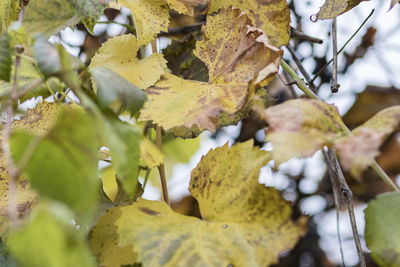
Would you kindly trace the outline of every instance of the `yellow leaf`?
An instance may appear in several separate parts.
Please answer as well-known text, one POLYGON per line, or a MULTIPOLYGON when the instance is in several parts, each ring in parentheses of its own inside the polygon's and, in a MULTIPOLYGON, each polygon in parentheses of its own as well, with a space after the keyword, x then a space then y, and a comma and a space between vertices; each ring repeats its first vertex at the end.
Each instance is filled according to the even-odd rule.
POLYGON ((164 156, 155 144, 150 141, 149 139, 145 138, 144 137, 141 141, 140 148, 140 152, 141 158, 149 169, 151 169, 158 166, 164 162, 164 156))
POLYGON ((326 0, 324 4, 316 15, 316 19, 318 20, 329 19, 335 18, 341 14, 351 9, 357 5, 361 2, 367 0, 326 0))
POLYGON ((125 7, 130 10, 134 19, 135 27, 137 34, 138 39, 142 45, 147 44, 157 36, 157 34, 163 31, 167 32, 169 23, 169 10, 167 5, 164 1, 160 0, 118 0, 118 3, 111 3, 109 7, 118 8, 125 7))
POLYGON ((108 68, 115 72, 141 89, 145 89, 154 84, 166 70, 166 62, 161 54, 153 54, 145 59, 139 60, 137 58, 137 53, 140 47, 140 44, 134 35, 128 35, 123 35, 112 38, 105 42, 93 58, 90 65, 91 68, 100 66, 108 68))
MULTIPOLYGON (((39 135, 45 134, 52 126, 57 118, 59 110, 59 106, 53 103, 42 102, 33 109, 29 109, 26 115, 21 118, 21 119, 13 121, 12 126, 12 130, 23 129, 39 135)), ((36 201, 37 197, 35 192, 31 190, 26 177, 18 177, 17 188, 17 202, 19 215, 21 216, 25 215, 36 201)), ((6 160, 3 151, 0 155, 0 216, 6 216, 9 203, 9 178, 6 160)), ((3 138, 4 129, 0 133, 0 143, 3 138)), ((3 231, 5 226, 0 226, 3 231)), ((4 224, 4 220, 2 220, 4 224)))
POLYGON ((148 100, 141 112, 140 120, 150 120, 163 127, 165 131, 173 132, 176 136, 189 137, 195 136, 205 130, 214 131, 217 127, 234 123, 241 119, 245 113, 235 117, 246 105, 254 92, 254 88, 258 83, 267 81, 276 75, 283 51, 265 44, 263 40, 264 35, 252 27, 247 17, 238 10, 228 9, 223 9, 218 15, 208 17, 207 25, 203 29, 204 41, 198 42, 195 52, 196 56, 206 64, 209 70, 210 78, 209 83, 181 79, 170 74, 164 74, 160 80, 152 87, 147 90, 148 100), (222 27, 227 30, 221 31, 222 27))
POLYGON ((210 1, 208 0, 166 0, 166 1, 170 7, 178 12, 186 15, 193 16, 195 15, 195 8, 201 6, 205 5, 210 1))
POLYGON ((209 70, 210 82, 221 84, 230 83, 234 84, 251 82, 257 84, 264 80, 275 76, 278 70, 283 51, 268 44, 266 36, 251 25, 251 22, 246 15, 242 14, 240 10, 222 9, 218 15, 214 16, 208 16, 207 23, 202 29, 204 37, 203 41, 197 42, 194 54, 207 65, 209 70))
POLYGON ((100 267, 119 267, 122 265, 127 265, 135 263, 137 256, 133 251, 133 246, 131 245, 120 247, 118 244, 119 239, 117 231, 117 227, 115 225, 116 220, 120 217, 120 213, 118 209, 111 209, 104 215, 100 217, 95 227, 93 228, 90 240, 90 244, 93 251, 97 256, 100 267))
POLYGON ((290 12, 286 0, 277 0, 273 1, 269 0, 210 0, 209 8, 209 12, 214 12, 223 7, 227 7, 231 6, 235 8, 238 8, 244 12, 251 20, 255 26, 265 32, 270 45, 278 47, 289 44, 290 35, 289 33, 290 29, 290 12))
POLYGON ((165 131, 171 132, 178 136, 185 137, 192 137, 205 130, 209 130, 214 131, 218 124, 219 115, 223 112, 231 115, 240 110, 246 100, 248 89, 246 84, 233 85, 213 84, 209 84, 204 82, 185 80, 170 74, 164 74, 158 82, 152 87, 147 90, 148 100, 145 104, 138 119, 143 120, 151 120, 155 123, 163 127, 165 131))
POLYGON ((338 112, 335 107, 318 100, 304 99, 293 100, 287 101, 282 104, 271 107, 265 110, 264 117, 269 126, 266 135, 266 139, 271 142, 273 146, 272 157, 275 161, 277 166, 293 157, 308 157, 314 154, 318 150, 327 145, 332 144, 334 140, 346 134, 343 130, 344 125, 338 112))
POLYGON ((119 190, 119 189, 116 177, 116 172, 115 168, 111 165, 101 170, 101 178, 102 180, 103 190, 107 197, 114 203, 115 203, 119 190))
POLYGON ((350 170, 353 176, 358 177, 366 167, 373 163, 375 158, 380 154, 379 148, 387 138, 391 134, 397 129, 399 129, 400 121, 400 104, 383 110, 378 113, 366 122, 352 131, 352 134, 340 139, 335 142, 334 146, 337 150, 340 156, 340 162, 345 170, 350 170))
POLYGON ((191 191, 193 195, 199 202, 203 219, 181 215, 172 211, 165 203, 140 200, 132 205, 113 209, 113 213, 108 220, 115 220, 118 230, 120 246, 134 245, 134 251, 138 253, 138 261, 145 266, 172 266, 176 267, 197 266, 226 266, 231 265, 240 267, 251 266, 266 266, 277 261, 280 253, 294 246, 303 232, 302 227, 293 223, 290 218, 291 214, 291 207, 279 194, 275 189, 258 184, 259 169, 269 161, 269 153, 254 147, 251 141, 230 148, 226 145, 208 153, 201 161, 192 174, 191 191))

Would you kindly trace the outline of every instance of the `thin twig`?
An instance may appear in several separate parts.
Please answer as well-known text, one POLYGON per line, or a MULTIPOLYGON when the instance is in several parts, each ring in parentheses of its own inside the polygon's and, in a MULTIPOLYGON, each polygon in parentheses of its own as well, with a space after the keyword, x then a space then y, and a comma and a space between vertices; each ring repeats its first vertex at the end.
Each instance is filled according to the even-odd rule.
MULTIPOLYGON (((356 35, 361 29, 369 19, 372 15, 374 13, 375 9, 374 8, 371 12, 359 27, 346 42, 337 53, 338 56, 345 48, 348 44, 356 35)), ((333 62, 333 57, 329 62, 324 65, 318 72, 318 73, 314 75, 314 76, 311 80, 311 82, 314 82, 319 76, 329 65, 329 64, 333 62)))
POLYGON ((311 80, 311 78, 307 71, 304 68, 301 62, 297 56, 295 51, 292 45, 290 44, 289 44, 286 46, 292 57, 294 61, 298 67, 303 76, 306 80, 308 84, 310 89, 315 93, 317 93, 317 89, 311 80))
POLYGON ((331 92, 333 93, 337 93, 340 86, 338 83, 337 78, 337 67, 338 63, 337 54, 337 20, 335 17, 332 22, 332 30, 331 35, 332 33, 333 54, 333 64, 332 68, 331 87, 331 92))
MULTIPOLYGON (((353 235, 359 259, 360 267, 366 267, 366 264, 362 247, 360 239, 358 232, 356 220, 354 212, 353 203, 353 197, 352 192, 347 183, 345 179, 339 163, 336 155, 334 150, 330 149, 327 151, 323 150, 324 155, 328 162, 328 168, 331 168, 330 174, 334 175, 339 185, 338 192, 341 198, 341 203, 345 204, 348 211, 352 229, 353 235)), ((331 185, 335 188, 334 184, 331 185)))
POLYGON ((307 35, 306 34, 291 27, 291 37, 296 37, 300 39, 314 43, 320 44, 324 43, 322 42, 324 41, 318 38, 307 35))

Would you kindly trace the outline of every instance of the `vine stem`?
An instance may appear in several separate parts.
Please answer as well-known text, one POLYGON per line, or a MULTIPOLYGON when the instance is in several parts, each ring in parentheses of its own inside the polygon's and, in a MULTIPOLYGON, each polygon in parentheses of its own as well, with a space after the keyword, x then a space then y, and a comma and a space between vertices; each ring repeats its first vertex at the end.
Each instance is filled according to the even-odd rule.
MULTIPOLYGON (((165 172, 165 168, 163 163, 161 163, 158 167, 161 183, 164 201, 169 205, 170 205, 168 190, 167 182, 165 172)), ((158 148, 162 151, 162 130, 160 126, 156 124, 156 144, 158 148)), ((155 40, 152 40, 151 43, 152 51, 153 53, 157 53, 157 45, 155 40)))
POLYGON ((338 84, 337 77, 337 67, 338 63, 337 46, 337 20, 335 17, 332 22, 332 34, 333 54, 333 64, 332 69, 331 88, 331 92, 333 93, 337 93, 340 85, 338 84))

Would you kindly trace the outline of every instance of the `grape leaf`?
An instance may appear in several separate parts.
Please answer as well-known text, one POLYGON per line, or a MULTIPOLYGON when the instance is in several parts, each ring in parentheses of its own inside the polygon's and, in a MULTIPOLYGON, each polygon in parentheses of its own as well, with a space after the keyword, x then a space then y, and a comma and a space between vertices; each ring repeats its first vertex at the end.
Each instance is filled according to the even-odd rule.
POLYGON ((167 32, 169 23, 169 10, 167 4, 162 0, 118 0, 118 3, 111 3, 109 7, 117 8, 126 7, 131 11, 133 16, 138 39, 142 45, 147 44, 157 36, 157 34, 163 31, 167 32))
POLYGON ((117 102, 119 103, 120 109, 130 111, 131 114, 134 114, 140 110, 144 103, 147 98, 145 92, 144 92, 122 77, 110 70, 106 68, 102 67, 97 67, 90 70, 97 89, 97 95, 100 103, 104 106, 108 106, 117 102))
POLYGON ((399 0, 391 0, 391 2, 389 10, 391 10, 393 8, 395 4, 399 2, 399 0))
POLYGON ((0 4, 0 34, 6 31, 6 30, 11 23, 12 21, 16 21, 18 18, 19 10, 20 12, 19 0, 2 0, 0 4))
POLYGON ((246 106, 247 101, 254 92, 253 89, 258 83, 270 81, 277 73, 282 53, 279 49, 266 45, 263 41, 263 34, 252 28, 249 19, 238 10, 224 9, 216 15, 208 17, 207 24, 203 29, 204 41, 198 42, 194 54, 208 66, 210 79, 208 83, 181 79, 170 74, 164 74, 158 83, 147 90, 148 100, 141 112, 139 120, 150 120, 178 136, 187 137, 192 137, 207 129, 213 131, 219 126, 237 122, 240 117, 230 120, 226 123, 221 123, 220 116, 224 115, 230 118, 235 118, 236 114, 246 106), (230 29, 222 32, 221 28, 230 29))
POLYGON ((150 141, 149 139, 145 138, 143 138, 140 145, 140 156, 146 166, 150 169, 151 169, 158 166, 164 162, 164 156, 155 144, 150 141))
POLYGON ((5 33, 0 36, 0 80, 3 80, 9 82, 10 80, 11 71, 12 63, 12 54, 13 52, 10 46, 10 37, 8 33, 5 33))
POLYGON ((144 59, 140 60, 137 59, 137 53, 141 45, 140 44, 134 35, 121 35, 113 38, 104 43, 97 53, 92 59, 90 66, 92 68, 100 66, 110 69, 141 89, 145 89, 154 84, 165 71, 166 67, 166 62, 161 54, 156 53, 144 59))
POLYGON ((98 178, 97 163, 97 137, 92 119, 80 110, 76 108, 65 108, 60 112, 54 125, 48 132, 43 135, 33 135, 27 132, 21 131, 17 131, 13 133, 10 140, 12 153, 15 162, 20 163, 21 158, 25 155, 27 147, 31 146, 35 144, 34 148, 24 170, 28 177, 32 187, 40 193, 41 197, 45 197, 63 202, 82 215, 86 218, 90 218, 94 211, 97 201, 98 178))
POLYGON ((346 12, 356 6, 363 1, 367 1, 365 0, 326 0, 324 4, 316 15, 316 19, 318 20, 329 19, 335 18, 341 14, 346 12))
POLYGON ((387 108, 379 112, 369 120, 352 131, 352 134, 340 139, 335 142, 334 146, 340 155, 340 160, 344 169, 350 170, 353 176, 358 177, 364 169, 374 162, 374 160, 380 153, 379 148, 383 143, 395 130, 399 129, 400 121, 400 105, 387 108))
POLYGON ((166 0, 166 1, 170 7, 180 13, 191 16, 195 16, 195 8, 197 7, 201 7, 205 5, 210 1, 208 0, 166 0))
POLYGON ((378 195, 377 198, 369 202, 368 206, 365 210, 365 219, 366 223, 365 230, 365 239, 368 247, 371 251, 372 258, 381 266, 390 267, 400 266, 400 246, 398 241, 400 238, 400 212, 399 208, 400 202, 400 193, 395 192, 378 195))
POLYGON ((76 15, 75 17, 75 11, 71 7, 69 0, 36 0, 34 1, 30 1, 29 3, 25 8, 23 25, 27 33, 34 33, 39 32, 43 34, 48 37, 67 27, 72 27, 80 21, 76 15))
POLYGON ((253 142, 249 141, 230 148, 226 145, 208 153, 201 161, 192 174, 190 190, 194 197, 198 199, 204 220, 192 217, 184 216, 174 212, 164 203, 142 200, 129 206, 114 208, 107 214, 103 220, 114 221, 118 228, 119 242, 120 246, 134 245, 134 251, 138 253, 138 261, 147 266, 227 266, 231 264, 235 266, 265 266, 276 262, 280 253, 284 250, 291 248, 297 241, 303 231, 302 227, 293 223, 290 218, 291 209, 289 204, 283 200, 275 189, 266 188, 258 183, 259 169, 269 161, 269 153, 253 147, 253 142))
POLYGON ((210 0, 209 8, 209 12, 214 12, 223 7, 227 7, 232 6, 241 10, 245 13, 256 27, 261 29, 266 35, 268 44, 278 47, 289 44, 290 35, 289 33, 290 29, 290 12, 286 0, 277 0, 273 1, 267 0, 210 0))
POLYGON ((92 267, 96 266, 94 259, 85 241, 84 236, 79 234, 71 222, 73 218, 67 209, 59 204, 48 204, 47 206, 43 205, 37 207, 27 223, 25 223, 22 227, 17 229, 9 236, 7 244, 10 250, 21 266, 38 267, 64 267, 79 266, 92 267))
POLYGON ((119 267, 122 265, 128 265, 136 262, 137 254, 133 252, 133 246, 131 245, 124 246, 122 247, 118 246, 119 237, 115 223, 120 215, 120 211, 117 209, 108 210, 106 214, 100 217, 96 225, 93 229, 91 235, 90 241, 91 247, 94 252, 97 256, 100 267, 119 267))
POLYGON ((35 37, 35 42, 33 48, 35 60, 37 61, 38 68, 39 68, 46 78, 57 74, 61 72, 62 68, 61 60, 58 49, 49 42, 45 36, 40 34, 35 37))
POLYGON ((274 148, 272 152, 272 157, 276 162, 277 166, 293 157, 307 157, 325 146, 332 147, 337 150, 343 169, 351 172, 354 177, 358 177, 364 169, 373 163, 375 157, 380 154, 379 148, 391 133, 399 128, 400 120, 400 106, 393 106, 383 110, 378 113, 366 122, 352 131, 348 132, 336 108, 319 100, 303 99, 292 100, 287 101, 282 104, 271 107, 260 113, 269 126, 266 132, 266 139, 271 142, 274 148))
POLYGON ((93 34, 93 30, 94 26, 100 18, 104 11, 105 7, 102 2, 106 2, 105 1, 93 0, 69 0, 71 5, 73 6, 77 13, 79 19, 82 20, 89 32, 93 34))

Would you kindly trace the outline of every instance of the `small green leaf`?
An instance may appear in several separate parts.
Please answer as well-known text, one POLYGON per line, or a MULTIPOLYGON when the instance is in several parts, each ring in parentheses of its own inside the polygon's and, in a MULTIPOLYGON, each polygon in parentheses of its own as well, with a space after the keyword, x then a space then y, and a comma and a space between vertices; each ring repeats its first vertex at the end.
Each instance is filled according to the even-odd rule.
POLYGON ((45 36, 39 34, 36 36, 35 41, 33 48, 34 54, 35 59, 40 70, 46 78, 56 74, 60 72, 62 68, 60 55, 56 47, 49 43, 45 36))
POLYGON ((369 202, 368 206, 365 211, 365 219, 366 223, 365 234, 365 238, 368 248, 371 249, 371 254, 374 260, 382 267, 395 267, 400 266, 400 208, 399 210, 400 202, 400 193, 396 192, 395 192, 378 195, 376 199, 369 202))
POLYGON ((36 148, 32 153, 26 166, 25 171, 30 180, 32 187, 38 191, 41 196, 57 200, 65 203, 75 211, 83 213, 88 216, 92 215, 97 202, 97 193, 99 180, 97 166, 97 138, 93 122, 91 118, 80 110, 73 108, 66 108, 61 111, 57 120, 53 128, 42 136, 35 136, 21 131, 13 133, 11 140, 11 147, 15 162, 19 163, 25 155, 26 158, 27 148, 36 148))
POLYGON ((99 0, 69 0, 69 1, 77 12, 79 18, 82 20, 89 32, 93 34, 93 30, 94 26, 98 20, 99 20, 101 15, 103 14, 105 7, 99 0))
POLYGON ((22 266, 31 267, 64 267, 79 266, 92 267, 96 266, 95 261, 85 241, 84 236, 79 234, 71 222, 73 218, 67 209, 61 205, 49 204, 48 207, 40 206, 34 211, 30 218, 29 222, 25 224, 10 235, 7 244, 12 254, 22 266))
POLYGON ((8 82, 10 81, 10 77, 12 64, 12 50, 10 46, 10 35, 7 33, 5 33, 0 36, 0 80, 3 80, 8 82))
POLYGON ((131 114, 138 112, 143 105, 147 98, 145 92, 138 88, 134 85, 122 77, 107 68, 101 67, 97 67, 90 70, 96 86, 97 90, 97 94, 99 101, 103 106, 107 106, 118 101, 123 109, 131 112, 131 114))

